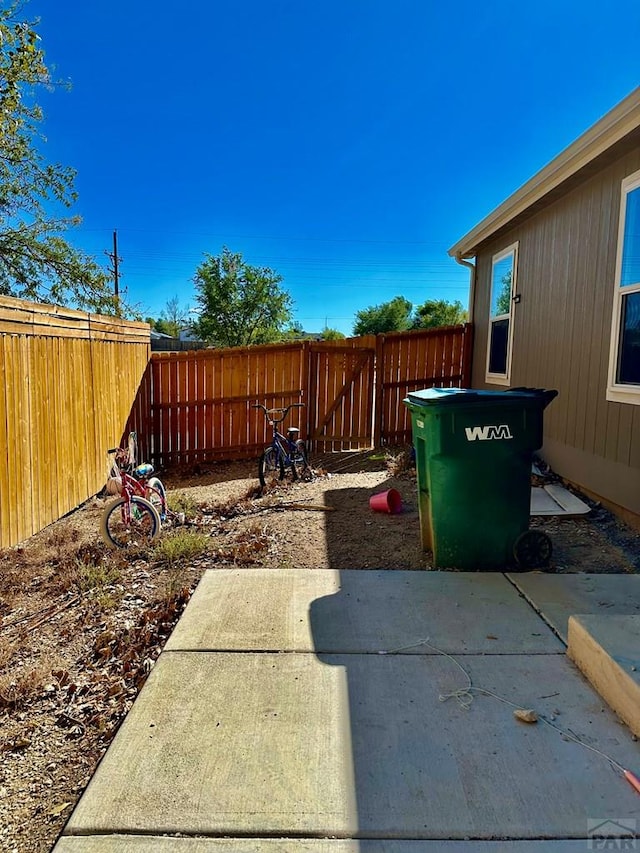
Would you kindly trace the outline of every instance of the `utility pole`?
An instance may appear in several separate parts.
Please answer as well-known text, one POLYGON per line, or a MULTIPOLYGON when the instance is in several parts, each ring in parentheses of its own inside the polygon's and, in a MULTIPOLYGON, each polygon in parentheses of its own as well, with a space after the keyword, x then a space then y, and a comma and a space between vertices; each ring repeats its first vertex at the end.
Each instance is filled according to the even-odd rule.
POLYGON ((119 260, 117 248, 117 230, 113 230, 113 252, 114 274, 114 293, 117 303, 119 300, 119 273, 118 266, 119 260))
POLYGON ((119 276, 119 264, 122 259, 118 257, 117 238, 117 230, 113 230, 113 252, 107 252, 105 249, 105 254, 109 257, 113 264, 113 269, 110 270, 114 278, 114 292, 116 309, 116 313, 120 315, 120 299, 119 276))

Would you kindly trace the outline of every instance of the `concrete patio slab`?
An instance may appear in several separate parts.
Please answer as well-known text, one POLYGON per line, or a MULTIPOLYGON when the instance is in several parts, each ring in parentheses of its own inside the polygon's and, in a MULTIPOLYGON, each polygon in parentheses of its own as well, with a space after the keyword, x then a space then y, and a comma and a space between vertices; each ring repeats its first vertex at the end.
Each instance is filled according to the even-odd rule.
POLYGON ((532 572, 520 574, 515 573, 506 575, 566 643, 568 636, 568 620, 570 615, 579 614, 640 614, 640 575, 582 574, 564 574, 560 575, 532 572))
POLYGON ((567 654, 578 666, 601 696, 629 727, 636 736, 640 736, 640 615, 582 615, 570 617, 567 654))
POLYGON ((144 836, 121 836, 63 837, 54 849, 54 853, 440 853, 536 853, 583 853, 586 849, 586 840, 560 841, 415 841, 312 839, 289 838, 275 839, 217 839, 144 836))
MULTIPOLYGON (((448 657, 429 655, 343 655, 164 652, 67 825, 66 835, 186 833, 190 835, 258 837, 299 836, 409 840, 518 839, 587 839, 590 822, 636 820, 639 796, 603 757, 563 737, 549 725, 518 723, 509 705, 479 693, 468 710, 442 695, 466 686, 465 677, 448 657)), ((556 724, 628 767, 640 768, 640 745, 631 742, 629 735, 564 655, 469 655, 462 658, 475 686, 556 718, 556 724)))
POLYGON ((294 570, 216 570, 206 572, 167 644, 166 650, 296 651, 325 653, 372 653, 408 646, 404 651, 409 654, 433 654, 427 645, 413 645, 425 638, 450 653, 523 654, 563 653, 563 646, 502 573, 480 573, 369 571, 306 571, 294 570))

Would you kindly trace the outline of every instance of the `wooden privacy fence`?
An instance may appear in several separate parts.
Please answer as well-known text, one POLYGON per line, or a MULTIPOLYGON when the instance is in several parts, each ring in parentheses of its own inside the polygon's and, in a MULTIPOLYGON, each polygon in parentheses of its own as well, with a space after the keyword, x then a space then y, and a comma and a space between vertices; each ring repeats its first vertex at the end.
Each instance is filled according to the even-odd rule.
POLYGON ((258 401, 269 408, 304 402, 305 408, 292 411, 287 423, 298 426, 314 452, 368 448, 382 444, 401 444, 411 441, 411 420, 402 400, 411 391, 428 387, 469 387, 472 325, 429 330, 364 337, 328 342, 302 342, 246 348, 215 349, 186 353, 153 353, 126 427, 138 431, 141 455, 158 466, 189 465, 211 460, 250 458, 259 454, 268 438, 264 415, 251 407, 258 401))
POLYGON ((0 512, 0 547, 7 547, 24 540, 98 492, 106 480, 106 450, 118 443, 150 355, 149 326, 0 296, 0 512))

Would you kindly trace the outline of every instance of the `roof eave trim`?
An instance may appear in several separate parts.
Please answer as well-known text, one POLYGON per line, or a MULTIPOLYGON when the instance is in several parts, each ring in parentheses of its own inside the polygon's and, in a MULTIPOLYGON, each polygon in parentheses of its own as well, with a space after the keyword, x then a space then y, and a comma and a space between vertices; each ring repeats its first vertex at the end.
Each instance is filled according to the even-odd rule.
POLYGON ((474 256, 479 245, 543 197, 638 127, 640 123, 640 86, 629 95, 512 195, 449 249, 448 254, 459 259, 470 258, 474 256))

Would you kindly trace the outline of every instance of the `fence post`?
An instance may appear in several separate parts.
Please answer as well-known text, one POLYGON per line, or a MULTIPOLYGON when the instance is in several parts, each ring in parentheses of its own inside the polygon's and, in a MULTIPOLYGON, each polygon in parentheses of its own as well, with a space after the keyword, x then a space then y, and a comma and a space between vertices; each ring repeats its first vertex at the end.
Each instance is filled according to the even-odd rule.
POLYGON ((374 397, 373 416, 374 420, 373 427, 373 443, 376 448, 382 445, 382 437, 384 402, 384 364, 385 334, 378 334, 376 337, 376 346, 374 366, 374 397))
POLYGON ((472 380, 472 367, 473 345, 473 324, 469 323, 464 325, 462 355, 461 388, 471 388, 472 380))
POLYGON ((302 348, 301 357, 301 366, 302 370, 301 385, 302 396, 306 405, 304 409, 305 427, 304 436, 309 448, 311 435, 311 419, 310 390, 309 386, 310 380, 310 369, 311 349, 309 340, 306 340, 301 343, 302 348))

